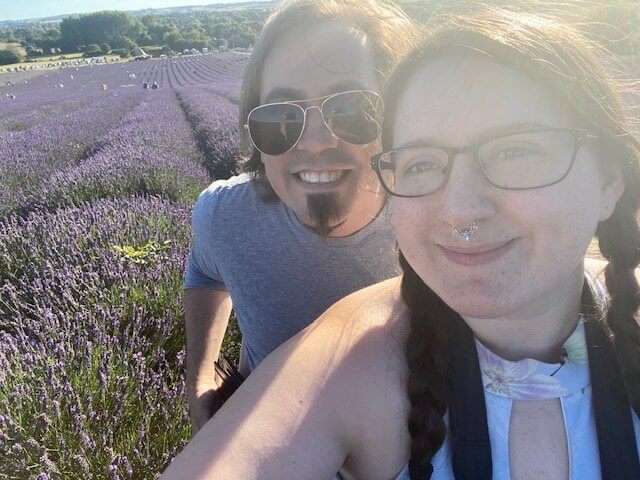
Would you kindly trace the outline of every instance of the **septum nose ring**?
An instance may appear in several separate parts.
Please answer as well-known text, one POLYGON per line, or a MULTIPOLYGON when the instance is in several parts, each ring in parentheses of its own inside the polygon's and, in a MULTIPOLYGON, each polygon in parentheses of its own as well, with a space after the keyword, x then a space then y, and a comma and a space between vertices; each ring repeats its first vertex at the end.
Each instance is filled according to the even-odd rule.
POLYGON ((479 227, 477 221, 473 221, 469 226, 463 229, 458 229, 455 225, 451 224, 452 230, 454 236, 459 236, 463 238, 465 242, 469 241, 471 236, 477 231, 479 227))

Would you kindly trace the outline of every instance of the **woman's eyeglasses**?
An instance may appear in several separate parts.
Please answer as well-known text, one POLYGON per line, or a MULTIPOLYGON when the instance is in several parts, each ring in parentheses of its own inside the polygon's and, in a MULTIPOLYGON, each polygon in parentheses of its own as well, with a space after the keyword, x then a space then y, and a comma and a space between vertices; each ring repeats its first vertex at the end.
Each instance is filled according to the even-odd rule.
POLYGON ((371 163, 386 191, 392 195, 402 197, 419 197, 434 193, 446 183, 453 163, 454 157, 461 153, 471 153, 480 165, 486 179, 493 185, 501 189, 518 190, 538 188, 555 184, 564 179, 571 169, 580 146, 599 137, 585 130, 566 129, 538 128, 525 130, 487 140, 470 146, 457 148, 448 148, 425 145, 395 149, 381 153, 372 157, 371 163))
POLYGON ((307 100, 278 102, 261 105, 251 110, 244 127, 256 149, 265 154, 272 155, 283 154, 294 148, 300 139, 304 130, 308 109, 318 108, 327 127, 337 137, 350 144, 361 145, 371 143, 379 136, 382 105, 381 99, 377 93, 365 90, 353 90, 307 100), (317 102, 322 100, 321 104, 303 108, 299 103, 317 102))

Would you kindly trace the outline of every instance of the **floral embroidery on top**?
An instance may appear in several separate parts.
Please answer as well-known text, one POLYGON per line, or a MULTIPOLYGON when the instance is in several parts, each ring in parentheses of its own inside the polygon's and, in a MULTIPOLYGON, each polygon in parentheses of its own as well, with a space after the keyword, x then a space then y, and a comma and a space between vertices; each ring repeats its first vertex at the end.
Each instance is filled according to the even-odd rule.
POLYGON ((502 396, 517 399, 544 399, 557 398, 568 395, 572 392, 557 378, 553 376, 567 362, 573 369, 580 365, 588 365, 588 361, 584 328, 584 318, 581 317, 576 328, 563 346, 563 357, 559 363, 554 365, 531 359, 526 359, 518 361, 508 361, 495 354, 476 339, 476 344, 484 388, 490 392, 502 396))

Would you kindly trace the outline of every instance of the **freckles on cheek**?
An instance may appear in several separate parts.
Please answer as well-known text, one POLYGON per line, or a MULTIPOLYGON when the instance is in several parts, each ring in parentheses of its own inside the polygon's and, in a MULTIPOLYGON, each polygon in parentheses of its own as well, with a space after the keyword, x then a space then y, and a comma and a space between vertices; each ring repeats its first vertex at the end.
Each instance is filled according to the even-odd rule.
POLYGON ((390 206, 391 221, 399 241, 406 243, 413 243, 420 242, 425 230, 428 229, 428 218, 423 208, 414 200, 408 199, 392 198, 390 206))
POLYGON ((538 267, 547 270, 562 270, 572 267, 583 257, 597 227, 597 203, 580 192, 576 192, 561 197, 555 203, 555 208, 542 208, 545 204, 541 202, 541 208, 534 218, 539 220, 532 224, 535 253, 534 257, 538 267))

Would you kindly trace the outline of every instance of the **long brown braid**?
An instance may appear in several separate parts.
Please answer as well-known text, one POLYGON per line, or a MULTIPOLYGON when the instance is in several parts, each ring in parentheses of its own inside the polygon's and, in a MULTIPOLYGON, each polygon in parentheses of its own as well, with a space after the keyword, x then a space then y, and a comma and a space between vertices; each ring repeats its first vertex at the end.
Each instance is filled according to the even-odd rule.
MULTIPOLYGON (((640 415, 640 328, 638 310, 640 303, 640 291, 635 273, 636 268, 640 262, 640 233, 637 219, 639 196, 637 186, 627 182, 626 189, 613 214, 608 220, 600 224, 597 233, 601 253, 608 262, 605 272, 605 280, 610 302, 606 314, 606 325, 609 329, 618 361, 621 365, 630 402, 636 412, 640 415)), ((635 163, 628 162, 627 169, 636 169, 635 163)))
MULTIPOLYGON (((630 126, 620 102, 621 88, 600 62, 611 57, 604 49, 588 41, 572 26, 552 18, 492 8, 472 15, 462 16, 435 17, 427 27, 424 41, 410 52, 393 72, 384 95, 385 107, 382 141, 384 151, 393 148, 393 126, 403 91, 415 71, 434 57, 460 52, 475 52, 532 78, 556 93, 581 120, 582 126, 601 135, 601 158, 604 172, 622 170, 626 189, 610 218, 599 225, 596 233, 602 254, 609 262, 605 271, 606 285, 610 296, 605 325, 622 369, 630 402, 636 412, 640 412, 640 331, 638 312, 640 294, 634 271, 640 261, 640 234, 637 221, 640 180, 639 170, 640 148, 630 131, 630 126)), ((447 432, 443 417, 451 400, 445 377, 449 362, 447 323, 457 314, 447 307, 424 283, 401 253, 400 260, 403 269, 402 296, 410 311, 410 334, 406 344, 406 359, 409 370, 407 392, 412 407, 408 419, 408 428, 412 439, 410 464, 428 465, 445 440, 447 432)), ((429 469, 410 469, 412 480, 428 478, 429 469)))
POLYGON ((407 391, 412 408, 408 420, 408 427, 412 439, 411 458, 427 465, 445 440, 446 428, 443 417, 450 403, 450 396, 446 381, 446 374, 448 366, 448 345, 447 318, 451 311, 437 295, 428 288, 407 262, 404 256, 400 255, 400 263, 404 273, 401 286, 402 297, 410 312, 410 333, 406 345, 405 357, 410 371, 407 383, 407 391))

